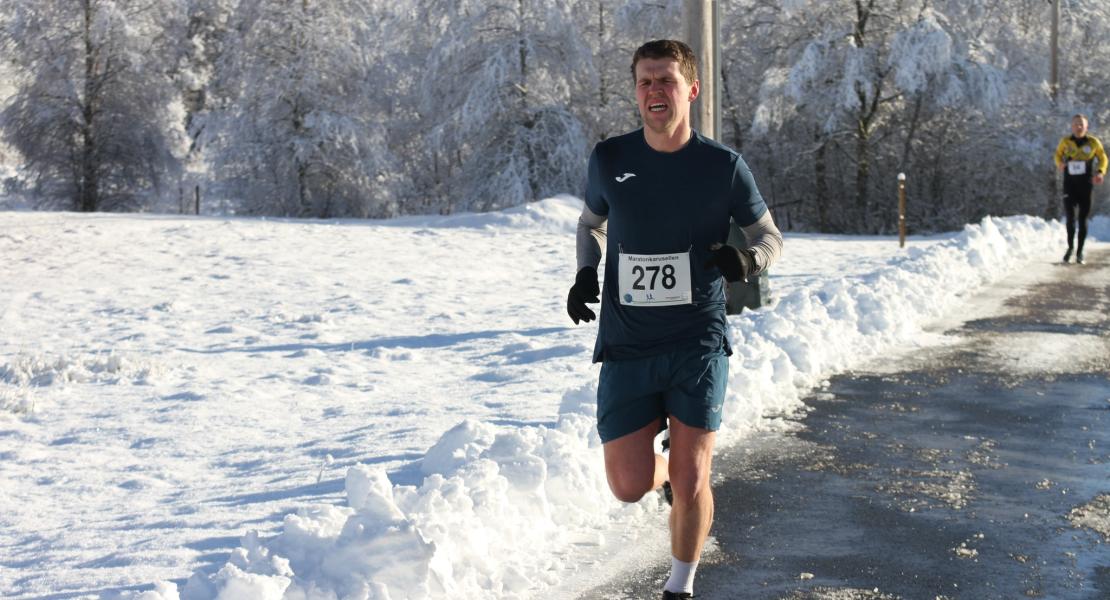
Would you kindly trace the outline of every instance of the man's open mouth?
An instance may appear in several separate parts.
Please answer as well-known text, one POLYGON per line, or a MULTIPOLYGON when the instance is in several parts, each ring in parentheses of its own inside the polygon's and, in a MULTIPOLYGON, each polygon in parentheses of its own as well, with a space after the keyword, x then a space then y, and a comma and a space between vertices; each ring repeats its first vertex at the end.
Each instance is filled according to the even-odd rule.
POLYGON ((666 110, 667 106, 662 103, 653 103, 648 106, 650 112, 660 112, 666 110))

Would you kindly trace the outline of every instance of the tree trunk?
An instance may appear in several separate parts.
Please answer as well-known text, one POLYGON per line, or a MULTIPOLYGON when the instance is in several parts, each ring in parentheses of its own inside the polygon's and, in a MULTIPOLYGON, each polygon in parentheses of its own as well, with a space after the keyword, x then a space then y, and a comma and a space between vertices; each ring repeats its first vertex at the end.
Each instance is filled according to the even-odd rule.
MULTIPOLYGON (((881 76, 875 87, 873 100, 868 104, 865 91, 857 84, 856 93, 860 103, 857 119, 855 156, 856 164, 856 206, 859 220, 857 225, 864 230, 870 230, 870 206, 868 191, 870 170, 869 153, 870 124, 878 109, 878 101, 881 94, 881 76)), ((865 47, 866 26, 874 6, 874 0, 867 0, 866 5, 860 0, 856 0, 857 18, 856 27, 853 35, 858 48, 865 47)))
POLYGON ((861 118, 857 125, 855 155, 857 171, 856 176, 856 208, 860 219, 858 223, 865 230, 869 229, 869 211, 870 213, 868 190, 870 172, 868 143, 869 133, 866 122, 861 118))
POLYGON ((82 112, 83 122, 81 126, 82 147, 81 152, 81 179, 79 187, 78 209, 83 212, 95 212, 99 207, 99 160, 94 123, 96 117, 95 102, 97 93, 96 52, 92 38, 91 26, 93 17, 93 8, 90 0, 83 0, 84 20, 85 68, 84 95, 82 102, 82 112))
POLYGON ((903 147, 903 151, 899 167, 899 172, 904 172, 909 168, 912 149, 912 145, 916 135, 920 120, 920 116, 923 105, 924 96, 919 94, 914 103, 914 108, 910 122, 909 130, 903 147))
POLYGON ((856 0, 856 6, 857 18, 855 30, 853 33, 857 47, 861 48, 864 47, 864 37, 868 20, 874 7, 874 0, 868 0, 866 3, 861 0, 856 0))
MULTIPOLYGON (((604 67, 597 70, 599 74, 598 80, 599 84, 598 90, 599 100, 599 105, 602 110, 602 121, 606 121, 607 110, 609 103, 609 98, 608 83, 606 77, 606 73, 604 67)), ((604 2, 599 0, 598 5, 598 22, 597 45, 598 52, 602 53, 605 41, 605 35, 604 2)), ((599 141, 608 138, 607 128, 607 123, 599 134, 599 141)))
MULTIPOLYGON (((526 8, 525 0, 518 0, 518 39, 520 70, 520 83, 517 87, 520 93, 520 107, 523 127, 530 132, 534 129, 536 122, 528 104, 528 57, 526 39, 527 33, 525 23, 526 8)), ((535 155, 532 145, 526 144, 527 174, 531 200, 538 200, 540 185, 537 166, 541 158, 535 155)))
POLYGON ((819 133, 815 136, 819 144, 816 150, 814 159, 815 195, 815 200, 818 222, 818 230, 822 232, 830 232, 830 225, 828 221, 828 184, 826 171, 827 167, 827 139, 822 139, 819 133))
POLYGON ((292 216, 302 217, 313 216, 317 216, 312 214, 309 197, 307 167, 297 159, 296 163, 298 194, 298 205, 297 214, 292 216))
MULTIPOLYGON (((298 156, 294 149, 292 159, 296 174, 297 196, 295 209, 291 211, 287 210, 288 216, 301 217, 314 216, 310 202, 312 193, 309 181, 309 165, 298 156)), ((293 139, 302 140, 306 134, 304 125, 305 113, 299 99, 294 100, 291 111, 293 135, 293 139)))
POLYGON ((728 108, 725 112, 728 116, 728 120, 731 127, 733 136, 732 143, 734 149, 738 152, 742 152, 743 142, 743 129, 736 111, 736 107, 732 98, 728 83, 727 72, 724 68, 721 68, 721 89, 725 103, 728 108))
POLYGON ((521 110, 526 114, 528 107, 527 102, 528 66, 527 64, 528 60, 526 39, 525 16, 525 0, 518 0, 517 27, 518 25, 517 36, 519 59, 519 68, 520 82, 517 88, 519 94, 521 110))
POLYGON ((941 128, 936 140, 932 146, 935 150, 935 154, 931 164, 933 170, 928 193, 928 203, 931 208, 932 223, 936 226, 944 223, 941 213, 943 202, 944 185, 946 176, 945 172, 944 157, 948 150, 947 134, 949 127, 949 122, 945 122, 941 128))
POLYGON ((1047 220, 1055 219, 1060 217, 1061 203, 1059 199, 1062 193, 1059 191, 1057 170, 1053 169, 1050 177, 1046 179, 1048 195, 1049 200, 1046 206, 1045 212, 1043 216, 1047 220))

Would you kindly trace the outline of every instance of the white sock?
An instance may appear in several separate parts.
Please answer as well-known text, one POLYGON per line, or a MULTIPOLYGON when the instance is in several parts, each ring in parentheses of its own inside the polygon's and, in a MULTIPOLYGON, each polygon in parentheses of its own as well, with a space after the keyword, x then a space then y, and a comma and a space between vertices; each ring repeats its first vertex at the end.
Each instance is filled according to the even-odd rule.
POLYGON ((664 586, 664 590, 674 593, 693 593, 693 584, 695 572, 698 565, 698 561, 690 562, 684 562, 672 556, 672 568, 670 576, 664 586))

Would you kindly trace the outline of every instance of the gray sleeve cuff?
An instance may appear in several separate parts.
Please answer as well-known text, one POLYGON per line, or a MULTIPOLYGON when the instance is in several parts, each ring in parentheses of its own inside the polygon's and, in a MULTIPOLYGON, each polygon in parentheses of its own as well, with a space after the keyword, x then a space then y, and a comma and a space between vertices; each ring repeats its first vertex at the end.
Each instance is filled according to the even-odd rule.
POLYGON ((748 275, 756 275, 765 271, 778 260, 782 252, 783 240, 781 233, 774 223, 771 214, 771 210, 767 210, 755 223, 741 228, 747 241, 749 249, 754 255, 754 271, 748 275))
POLYGON ((596 269, 600 263, 607 236, 607 218, 595 214, 585 205, 578 221, 576 233, 576 249, 577 267, 576 271, 588 266, 596 269))

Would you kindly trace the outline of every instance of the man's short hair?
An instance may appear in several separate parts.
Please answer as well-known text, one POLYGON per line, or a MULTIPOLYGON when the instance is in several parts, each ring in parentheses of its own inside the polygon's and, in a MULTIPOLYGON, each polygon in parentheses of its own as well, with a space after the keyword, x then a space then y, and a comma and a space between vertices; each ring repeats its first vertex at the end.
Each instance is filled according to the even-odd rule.
POLYGON ((634 82, 636 77, 636 66, 640 59, 644 58, 653 59, 672 59, 677 61, 679 70, 690 86, 696 81, 698 68, 696 56, 690 46, 683 42, 675 40, 662 39, 647 42, 638 48, 634 54, 631 67, 634 82))
POLYGON ((1088 118, 1085 114, 1081 113, 1076 113, 1072 118, 1073 121, 1078 118, 1078 119, 1082 119, 1084 122, 1089 123, 1089 119, 1088 118))

